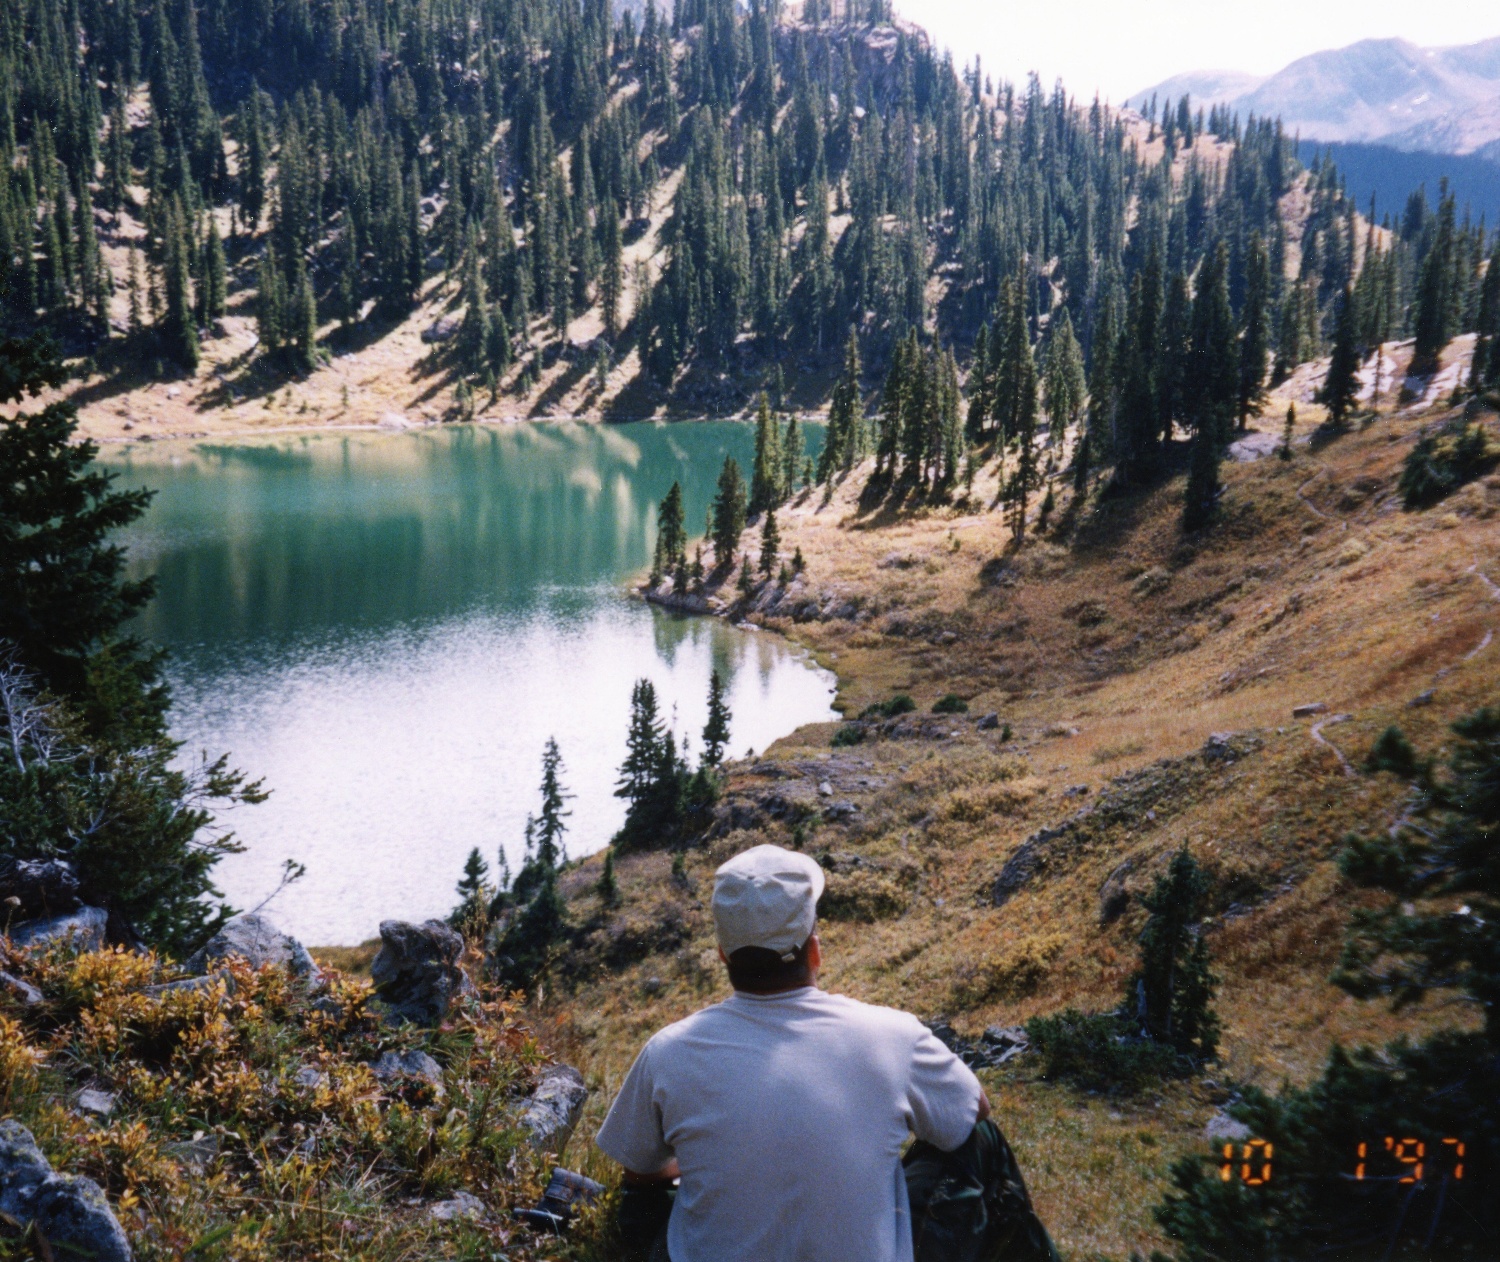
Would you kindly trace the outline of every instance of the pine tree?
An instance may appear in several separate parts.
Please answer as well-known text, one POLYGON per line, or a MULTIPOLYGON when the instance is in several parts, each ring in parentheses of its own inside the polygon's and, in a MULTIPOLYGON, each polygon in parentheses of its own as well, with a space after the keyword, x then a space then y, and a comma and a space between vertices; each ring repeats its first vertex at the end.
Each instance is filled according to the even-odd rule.
POLYGON ((704 766, 718 767, 722 760, 723 751, 729 739, 732 716, 727 704, 724 682, 718 670, 711 670, 708 700, 708 717, 702 735, 704 749, 702 759, 704 766))
POLYGON ((310 373, 316 369, 320 361, 320 354, 317 345, 318 320, 316 302, 311 281, 306 271, 299 263, 293 286, 293 306, 289 314, 291 323, 289 340, 296 369, 304 373, 310 373))
POLYGON ((745 527, 746 515, 746 490, 737 462, 731 457, 726 457, 718 480, 716 493, 711 510, 711 534, 717 566, 721 568, 732 564, 738 547, 739 538, 745 527))
POLYGON ((1215 514, 1220 493, 1219 468, 1222 450, 1218 436, 1211 425, 1203 424, 1196 429, 1192 443, 1189 471, 1185 489, 1182 521, 1184 530, 1194 531, 1206 526, 1215 514))
POLYGON ((478 847, 473 847, 466 859, 462 875, 456 887, 458 902, 448 916, 448 924, 461 932, 482 933, 494 892, 489 886, 487 879, 489 869, 478 847))
POLYGON ((1037 485, 1037 470, 1035 437, 1037 413, 1037 374, 1029 343, 1023 343, 1015 371, 1014 388, 1015 408, 1011 418, 1017 450, 1017 463, 1008 483, 1007 492, 1012 511, 1012 533, 1017 540, 1024 537, 1029 497, 1037 485))
POLYGON ((279 264, 273 248, 268 246, 259 268, 256 304, 257 325, 259 344, 269 353, 279 352, 286 343, 288 315, 279 264))
POLYGON ((1330 421, 1337 430, 1345 428, 1348 416, 1357 402, 1359 354, 1355 341, 1357 333, 1357 321, 1352 290, 1346 286, 1340 298, 1336 321, 1334 345, 1327 376, 1319 397, 1328 410, 1330 421))
POLYGON ((1065 307, 1049 342, 1044 378, 1044 396, 1053 438, 1060 441, 1068 427, 1077 425, 1083 410, 1086 388, 1081 352, 1074 334, 1071 320, 1065 307))
POLYGON ((774 570, 777 562, 780 544, 780 536, 773 508, 768 508, 765 513, 761 537, 760 570, 763 576, 770 577, 774 570))
POLYGON ((167 214, 164 243, 164 277, 165 299, 161 335, 165 351, 184 368, 191 372, 197 368, 200 352, 193 306, 188 247, 181 203, 174 197, 167 214))
POLYGON ((1283 431, 1283 437, 1281 445, 1278 450, 1278 455, 1281 460, 1289 462, 1292 458, 1292 443, 1296 422, 1296 415, 1295 402, 1288 404, 1283 431))
POLYGON ((1198 278, 1198 291, 1194 300, 1192 337, 1187 381, 1196 431, 1208 430, 1213 438, 1215 467, 1218 459, 1218 447, 1228 439, 1231 430, 1240 377, 1240 355, 1228 290, 1228 251, 1222 240, 1208 255, 1198 278))
POLYGON ((1241 430, 1247 429, 1250 415, 1259 415, 1266 400, 1265 379, 1269 342, 1270 294, 1271 275, 1268 255, 1259 231, 1251 234, 1246 261, 1246 290, 1241 322, 1238 416, 1241 430))
POLYGON ((567 830, 566 819, 571 813, 564 804, 572 795, 566 792, 561 781, 562 763, 559 750, 554 738, 549 737, 544 747, 541 789, 542 803, 535 834, 537 862, 549 871, 555 871, 566 858, 563 838, 567 830))
POLYGON ((780 427, 771 412, 767 396, 763 391, 759 398, 756 426, 754 458, 747 510, 753 514, 767 511, 782 501, 782 457, 780 427))
POLYGON ((199 288, 200 316, 201 323, 209 325, 223 317, 226 309, 227 295, 225 258, 215 219, 210 215, 203 255, 202 273, 203 278, 199 288))
POLYGON ((1419 374, 1431 373, 1436 370, 1440 353, 1454 334, 1454 290, 1455 218, 1454 197, 1445 191, 1439 207, 1437 228, 1421 267, 1412 322, 1414 342, 1411 372, 1419 374))
POLYGON ((1153 891, 1142 900, 1149 915, 1141 935, 1140 964, 1127 985, 1126 1004, 1143 1035, 1203 1064, 1216 1056, 1219 1025, 1211 1006, 1217 982, 1209 971, 1205 943, 1197 928, 1202 916, 1209 883, 1185 847, 1174 856, 1167 874, 1157 878, 1153 891))
POLYGON ((782 466, 779 492, 782 502, 795 492, 801 467, 804 459, 804 446, 802 434, 796 416, 792 415, 788 419, 782 442, 782 466))
POLYGON ((600 300, 606 336, 613 340, 617 339, 620 331, 624 276, 620 231, 612 200, 607 199, 603 206, 603 255, 600 282, 600 300))
POLYGON ((482 373, 487 361, 491 332, 489 324, 489 305, 485 287, 476 237, 471 228, 464 257, 462 298, 465 306, 464 317, 455 341, 455 355, 460 372, 469 375, 482 373))
POLYGON ((261 93, 257 84, 252 80, 243 115, 241 138, 239 205, 242 223, 253 233, 258 228, 264 207, 267 182, 268 149, 261 107, 261 93))
POLYGON ((595 888, 596 893, 605 907, 615 907, 619 905, 621 897, 614 867, 614 851, 612 846, 606 848, 600 876, 595 888))
POLYGON ((662 501, 658 513, 658 525, 652 587, 660 582, 661 576, 680 567, 685 561, 687 540, 684 516, 683 500, 680 484, 675 481, 662 501))

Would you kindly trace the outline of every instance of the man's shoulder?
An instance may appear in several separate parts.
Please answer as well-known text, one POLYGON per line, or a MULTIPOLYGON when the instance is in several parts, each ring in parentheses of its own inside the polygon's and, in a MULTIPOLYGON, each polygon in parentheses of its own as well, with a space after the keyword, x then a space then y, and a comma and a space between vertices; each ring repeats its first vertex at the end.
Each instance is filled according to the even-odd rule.
POLYGON ((914 1039, 919 1038, 926 1029, 916 1016, 903 1010, 863 1002, 844 995, 819 991, 818 1002, 831 1016, 865 1028, 872 1032, 914 1039))

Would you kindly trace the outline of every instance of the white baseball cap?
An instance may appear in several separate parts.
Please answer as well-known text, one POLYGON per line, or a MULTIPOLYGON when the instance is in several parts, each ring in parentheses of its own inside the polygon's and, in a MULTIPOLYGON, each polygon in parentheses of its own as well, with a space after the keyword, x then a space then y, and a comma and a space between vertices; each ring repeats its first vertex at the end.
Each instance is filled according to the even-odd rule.
POLYGON ((761 844, 737 855, 717 869, 712 902, 718 944, 727 956, 747 945, 776 951, 785 962, 811 937, 815 926, 817 902, 826 884, 821 867, 808 856, 769 844, 761 844))

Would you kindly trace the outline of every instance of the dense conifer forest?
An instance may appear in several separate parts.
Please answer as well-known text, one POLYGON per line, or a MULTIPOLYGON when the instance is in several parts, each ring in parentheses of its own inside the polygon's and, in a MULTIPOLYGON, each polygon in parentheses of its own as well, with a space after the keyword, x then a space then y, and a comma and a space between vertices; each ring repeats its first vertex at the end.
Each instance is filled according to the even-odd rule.
MULTIPOLYGON (((1138 116, 957 66, 880 0, 800 6, 708 0, 613 13, 606 0, 263 0, 249 5, 220 0, 23 0, 0 11, 0 250, 8 264, 6 319, 22 329, 43 321, 90 368, 159 358, 166 373, 193 368, 231 301, 257 318, 257 362, 291 376, 315 369, 336 336, 375 340, 421 298, 445 292, 456 312, 439 361, 461 396, 527 391, 560 355, 608 370, 628 356, 658 395, 691 397, 706 411, 738 410, 772 382, 855 377, 826 466, 870 453, 938 488, 960 479, 969 449, 1081 421, 1079 475, 1107 462, 1125 482, 1151 478, 1174 436, 1212 432, 1215 447, 1260 407, 1268 379, 1341 343, 1346 366, 1390 338, 1415 335, 1418 367, 1462 329, 1494 337, 1500 314, 1487 237, 1445 190, 1421 191, 1377 225, 1351 203, 1331 162, 1305 172, 1277 122, 1169 101, 1138 116)), ((1500 374, 1500 354, 1476 356, 1476 387, 1500 374)))

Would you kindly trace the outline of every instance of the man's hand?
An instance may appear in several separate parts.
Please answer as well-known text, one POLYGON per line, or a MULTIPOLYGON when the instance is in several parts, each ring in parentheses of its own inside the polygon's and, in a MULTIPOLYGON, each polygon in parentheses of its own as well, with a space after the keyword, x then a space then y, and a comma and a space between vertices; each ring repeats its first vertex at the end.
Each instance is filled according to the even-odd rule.
POLYGON ((990 1117, 992 1112, 991 1105, 986 1092, 982 1088, 978 1108, 976 1120, 976 1125, 990 1117))
MULTIPOLYGON (((673 1158, 659 1170, 653 1173, 642 1173, 624 1169, 622 1175, 622 1183, 629 1186, 644 1187, 669 1184, 680 1178, 680 1171, 677 1160, 673 1158)), ((981 1118, 988 1115, 988 1104, 987 1099, 982 1106, 981 1118)))

